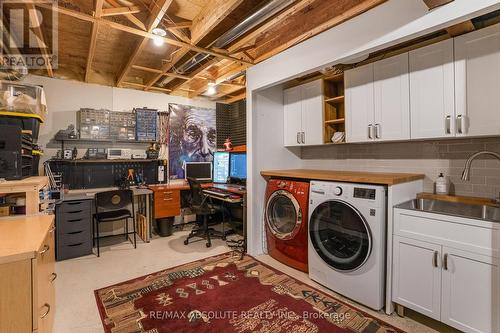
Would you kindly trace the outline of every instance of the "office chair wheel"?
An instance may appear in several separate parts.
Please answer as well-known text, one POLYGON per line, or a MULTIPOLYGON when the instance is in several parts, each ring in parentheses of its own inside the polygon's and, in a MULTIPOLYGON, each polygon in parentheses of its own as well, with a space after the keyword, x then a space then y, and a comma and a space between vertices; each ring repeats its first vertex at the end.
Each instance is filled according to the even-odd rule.
POLYGON ((206 243, 206 247, 209 248, 211 247, 211 243, 206 243))
POLYGON ((184 245, 188 245, 188 243, 189 243, 187 239, 185 240, 184 241, 184 245))

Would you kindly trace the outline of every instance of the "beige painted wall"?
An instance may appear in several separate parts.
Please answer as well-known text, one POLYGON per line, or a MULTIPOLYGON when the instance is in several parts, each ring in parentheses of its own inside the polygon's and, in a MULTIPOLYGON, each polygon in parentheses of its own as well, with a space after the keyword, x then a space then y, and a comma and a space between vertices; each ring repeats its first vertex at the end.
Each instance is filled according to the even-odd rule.
POLYGON ((440 172, 444 173, 450 181, 452 194, 485 197, 498 197, 500 190, 500 161, 486 157, 473 162, 470 182, 465 182, 460 179, 467 158, 473 153, 480 150, 490 150, 500 153, 500 138, 482 138, 478 139, 451 139, 447 140, 392 143, 350 144, 339 146, 303 147, 301 155, 305 168, 384 172, 399 172, 422 173, 426 174, 425 183, 425 191, 433 192, 434 188, 434 182, 440 172))

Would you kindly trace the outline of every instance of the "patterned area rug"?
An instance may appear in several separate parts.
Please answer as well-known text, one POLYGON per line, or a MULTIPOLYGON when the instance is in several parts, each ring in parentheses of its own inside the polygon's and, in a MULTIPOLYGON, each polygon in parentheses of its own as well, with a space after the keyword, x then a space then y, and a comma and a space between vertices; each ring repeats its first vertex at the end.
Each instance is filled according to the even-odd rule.
POLYGON ((105 331, 109 333, 126 333, 137 332, 156 333, 179 332, 211 332, 310 333, 323 332, 332 333, 349 332, 368 333, 403 332, 306 284, 297 281, 289 276, 270 267, 249 256, 240 259, 240 255, 235 253, 226 253, 152 274, 95 291, 97 303, 105 331))

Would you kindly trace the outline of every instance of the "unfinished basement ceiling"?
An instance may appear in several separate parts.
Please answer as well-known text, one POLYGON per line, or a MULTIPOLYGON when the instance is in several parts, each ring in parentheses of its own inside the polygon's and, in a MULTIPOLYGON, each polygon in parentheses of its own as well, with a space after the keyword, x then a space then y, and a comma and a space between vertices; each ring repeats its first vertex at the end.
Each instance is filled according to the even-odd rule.
MULTIPOLYGON (((114 86, 119 86, 191 97, 202 95, 217 101, 230 102, 244 98, 246 79, 244 73, 247 68, 334 26, 352 18, 386 1, 380 0, 166 0, 87 0, 65 1, 59 0, 59 67, 53 70, 54 77, 114 86), (165 43, 157 47, 149 34, 157 26, 167 31, 165 43), (216 94, 205 96, 209 83, 216 83, 216 94)), ((50 76, 48 68, 32 73, 50 76)), ((50 14, 49 9, 39 6, 44 16, 50 14)))

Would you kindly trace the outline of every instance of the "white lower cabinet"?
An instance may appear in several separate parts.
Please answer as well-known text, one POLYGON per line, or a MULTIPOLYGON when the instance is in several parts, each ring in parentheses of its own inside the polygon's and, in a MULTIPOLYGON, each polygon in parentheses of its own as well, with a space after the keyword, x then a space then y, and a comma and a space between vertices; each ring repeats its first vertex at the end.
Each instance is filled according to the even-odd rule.
POLYGON ((497 254, 500 243, 500 225, 494 223, 430 213, 412 211, 395 208, 394 213, 393 260, 393 302, 423 314, 465 332, 482 333, 500 333, 500 259, 497 254), (448 229, 446 234, 443 228, 448 229))
POLYGON ((500 308, 499 299, 499 283, 500 279, 499 270, 499 259, 474 254, 450 248, 442 247, 446 261, 446 267, 443 268, 442 285, 441 321, 449 325, 466 332, 500 332, 499 321, 500 308))
POLYGON ((441 270, 438 264, 438 260, 441 254, 441 246, 429 243, 396 236, 394 239, 394 272, 395 278, 393 284, 394 301, 399 304, 410 308, 436 320, 440 320, 441 270))

